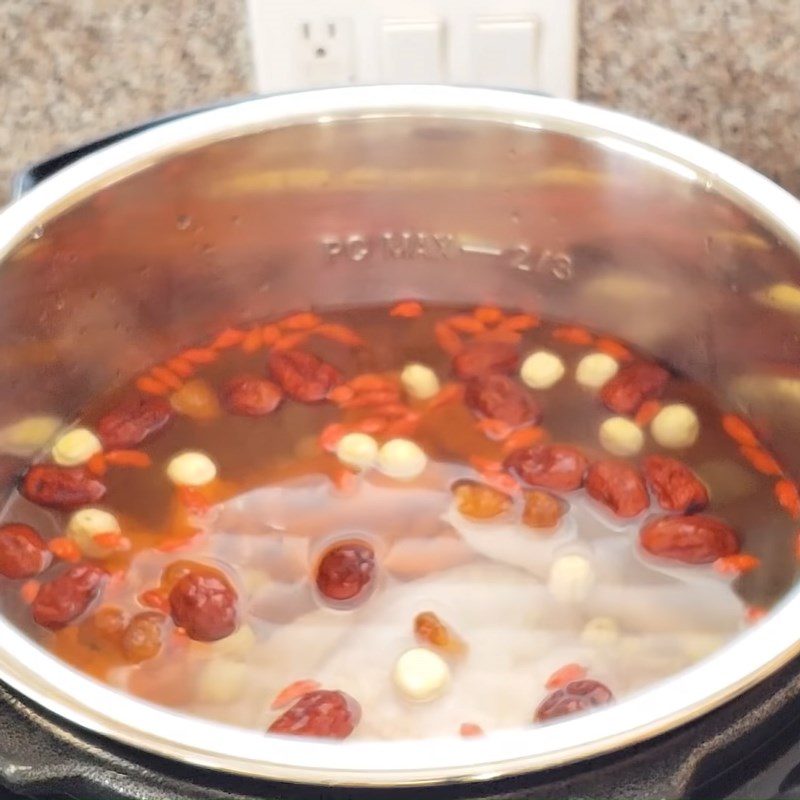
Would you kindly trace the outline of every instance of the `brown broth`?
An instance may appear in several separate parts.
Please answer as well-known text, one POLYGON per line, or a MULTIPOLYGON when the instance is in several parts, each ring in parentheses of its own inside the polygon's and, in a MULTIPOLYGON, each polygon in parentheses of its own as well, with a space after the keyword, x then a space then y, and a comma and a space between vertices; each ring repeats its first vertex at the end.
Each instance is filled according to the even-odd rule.
MULTIPOLYGON (((488 729, 529 722, 546 691, 544 678, 565 660, 591 660, 590 675, 605 680, 617 698, 688 665, 747 625, 748 609, 767 609, 787 591, 795 579, 794 524, 773 494, 777 476, 761 474, 748 463, 720 423, 724 411, 708 389, 673 373, 660 401, 689 403, 700 420, 700 436, 690 448, 664 451, 646 431, 643 450, 628 460, 636 465, 653 452, 676 457, 702 477, 711 495, 707 513, 737 529, 742 552, 759 558, 758 567, 732 579, 705 565, 670 564, 638 554, 636 534, 646 516, 661 512, 655 505, 632 521, 615 519, 580 492, 555 492, 570 505, 570 529, 552 535, 515 524, 492 539, 486 531, 452 525, 452 486, 461 479, 486 480, 477 466, 502 462, 508 451, 476 426, 476 414, 461 400, 438 406, 401 396, 401 404, 420 417, 411 437, 427 455, 430 465, 418 479, 401 483, 372 469, 356 474, 320 445, 318 436, 331 424, 381 416, 381 408, 341 409, 334 402, 304 403, 286 399, 275 412, 261 417, 236 416, 221 408, 212 419, 198 420, 177 414, 169 425, 137 447, 153 461, 149 468, 110 466, 102 478, 108 490, 99 506, 116 514, 131 549, 97 562, 113 575, 88 613, 56 633, 36 625, 18 591, 22 582, 2 579, 4 613, 45 646, 81 670, 153 701, 236 724, 265 728, 277 714, 269 705, 282 686, 298 679, 332 680, 349 645, 357 655, 369 624, 382 628, 374 646, 395 654, 414 645, 413 614, 395 619, 397 605, 424 611, 426 596, 445 620, 460 619, 457 593, 449 606, 446 573, 478 580, 483 573, 504 585, 519 582, 520 598, 537 598, 547 589, 546 565, 561 553, 593 552, 598 564, 598 592, 606 580, 613 590, 599 606, 622 607, 625 586, 651 586, 669 599, 648 622, 646 610, 622 623, 619 650, 586 643, 585 624, 598 616, 594 603, 542 604, 542 613, 522 609, 519 621, 503 605, 496 628, 522 638, 527 624, 551 651, 535 657, 538 644, 500 667, 488 655, 474 655, 478 611, 463 614, 457 635, 473 648, 454 666, 454 695, 422 706, 401 703, 392 693, 388 671, 364 673, 382 682, 378 698, 355 697, 365 707, 359 737, 395 738, 457 731, 458 720, 488 729), (159 655, 140 664, 130 664, 115 641, 89 636, 87 619, 101 607, 118 606, 128 617, 145 610, 140 593, 158 587, 163 568, 180 559, 219 568, 238 593, 240 621, 250 631, 212 644, 192 641, 167 619, 159 655), (369 597, 351 606, 327 608, 310 577, 325 547, 346 537, 368 540, 377 555, 377 576, 369 597), (189 450, 210 454, 217 468, 217 479, 194 492, 214 510, 200 522, 185 510, 185 496, 166 478, 165 467, 174 454, 189 450), (522 700, 504 701, 460 713, 453 698, 470 696, 469 669, 478 677, 495 669, 514 687, 522 680, 522 700), (303 635, 322 619, 354 641, 342 639, 303 661, 303 635), (512 552, 519 535, 547 543, 519 559, 492 550, 506 537, 512 552), (690 607, 705 600, 722 611, 694 629, 690 607), (712 643, 689 652, 673 644, 685 634, 712 643), (646 659, 637 655, 653 636, 671 636, 667 654, 660 639, 646 659), (285 647, 283 664, 275 650, 284 639, 294 647, 293 626, 297 628, 297 651, 285 647), (228 681, 247 686, 237 693, 212 688, 228 681)), ((365 373, 396 377, 410 361, 431 366, 444 386, 460 383, 434 333, 438 322, 473 313, 473 308, 427 307, 418 318, 392 317, 389 306, 333 310, 323 319, 357 332, 366 346, 352 347, 313 334, 298 346, 335 366, 347 381, 365 373)), ((544 440, 578 445, 591 462, 606 457, 596 431, 611 414, 594 392, 575 383, 575 366, 596 345, 562 341, 553 335, 560 322, 544 321, 521 333, 517 347, 521 356, 542 348, 560 356, 565 376, 550 389, 531 391, 542 408, 544 440)), ((267 347, 248 353, 238 344, 218 350, 215 362, 196 366, 192 380, 203 380, 216 394, 228 379, 244 372, 266 377, 267 347)), ((29 522, 46 540, 63 535, 70 514, 41 508, 16 494, 4 509, 3 522, 29 522)), ((134 383, 96 399, 75 424, 93 429, 106 412, 140 393, 134 383)), ((40 582, 63 569, 56 558, 40 582)))

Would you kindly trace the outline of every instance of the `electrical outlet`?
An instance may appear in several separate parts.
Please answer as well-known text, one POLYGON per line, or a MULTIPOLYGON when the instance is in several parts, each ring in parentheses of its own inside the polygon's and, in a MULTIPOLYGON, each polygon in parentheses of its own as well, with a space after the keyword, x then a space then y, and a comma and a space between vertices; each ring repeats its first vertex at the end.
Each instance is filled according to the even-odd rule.
POLYGON ((436 82, 534 90, 565 97, 574 97, 577 78, 578 0, 402 0, 278 0, 247 0, 257 88, 261 92, 353 84, 436 82))
POLYGON ((351 84, 355 82, 354 60, 355 52, 352 32, 353 26, 352 20, 346 17, 322 19, 304 19, 298 23, 294 45, 294 53, 293 64, 298 85, 310 87, 351 84))

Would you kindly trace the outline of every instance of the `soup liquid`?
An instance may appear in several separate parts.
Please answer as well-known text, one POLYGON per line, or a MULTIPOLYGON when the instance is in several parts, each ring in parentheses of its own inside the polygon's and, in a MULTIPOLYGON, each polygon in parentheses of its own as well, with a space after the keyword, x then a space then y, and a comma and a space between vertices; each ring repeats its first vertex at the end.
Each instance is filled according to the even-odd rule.
POLYGON ((51 546, 52 564, 29 580, 2 578, 5 613, 42 645, 81 670, 144 699, 231 724, 300 734, 389 739, 470 733, 531 724, 620 698, 697 662, 753 621, 788 589, 794 577, 793 488, 744 422, 720 407, 709 390, 676 374, 628 413, 616 414, 604 404, 602 387, 581 385, 578 366, 586 356, 606 352, 620 367, 652 359, 602 334, 509 311, 405 304, 286 316, 252 328, 223 331, 93 404, 74 425, 102 433, 106 415, 142 398, 162 397, 171 407, 169 423, 132 447, 110 447, 74 468, 105 486, 103 498, 84 505, 110 512, 120 525, 97 541, 75 533, 74 508, 54 508, 50 497, 12 496, 1 521, 28 524, 51 546), (513 453, 556 443, 577 447, 589 463, 622 460, 639 476, 649 455, 672 457, 693 471, 709 495, 706 509, 692 508, 734 530, 737 546, 686 560, 642 545, 640 530, 659 516, 681 517, 681 510, 663 508, 651 483, 644 508, 626 518, 584 489, 531 484, 513 464, 513 453), (198 633, 175 606, 174 584, 188 572, 215 575, 235 601, 231 626, 198 633), (37 592, 74 563, 100 566, 99 587, 54 625, 36 624, 37 592), (275 721, 315 689, 343 692, 362 709, 338 732, 303 724, 291 732, 275 721), (282 402, 271 412, 246 416, 232 399, 230 381, 243 375, 272 379, 282 402), (292 399, 320 380, 319 366, 288 376, 274 367, 275 353, 312 353, 339 373, 324 377, 321 402, 292 399), (524 407, 490 417, 474 386, 494 374, 507 375, 524 407), (699 426, 692 442, 659 444, 657 413, 677 404, 688 406, 699 426), (369 557, 354 580, 350 561, 323 564, 331 549, 355 543, 369 557), (203 454, 215 473, 187 479, 173 459, 181 453, 203 454), (475 365, 472 355, 488 342, 512 349, 512 363, 475 365), (621 441, 598 432, 614 416, 628 419, 621 441), (535 489, 547 524, 530 526, 535 489), (355 432, 361 450, 347 456, 343 435, 355 432), (420 647, 433 656, 428 663, 403 654, 420 647), (525 358, 546 350, 538 371, 525 358), (430 371, 403 372, 409 364, 425 365, 430 371), (396 446, 373 451, 393 439, 407 440, 396 446))

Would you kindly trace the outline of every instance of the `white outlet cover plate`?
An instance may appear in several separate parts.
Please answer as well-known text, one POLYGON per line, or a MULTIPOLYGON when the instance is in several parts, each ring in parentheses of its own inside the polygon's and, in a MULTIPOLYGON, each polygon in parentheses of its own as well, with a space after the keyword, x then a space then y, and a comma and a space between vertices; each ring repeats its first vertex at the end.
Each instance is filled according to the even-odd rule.
POLYGON ((424 82, 526 89, 564 97, 576 96, 578 48, 578 0, 374 0, 247 0, 257 90, 261 93, 330 85, 420 82, 420 75, 428 75, 424 82), (411 30, 419 25, 419 58, 425 60, 423 69, 413 58, 414 40, 406 36, 397 52, 402 54, 400 63, 387 63, 386 27, 400 24, 411 30), (431 26, 438 24, 439 55, 431 52, 431 26), (310 65, 319 47, 325 52, 316 64, 310 65), (335 21, 333 40, 328 38, 328 22, 335 21), (309 25, 307 38, 300 34, 309 25))

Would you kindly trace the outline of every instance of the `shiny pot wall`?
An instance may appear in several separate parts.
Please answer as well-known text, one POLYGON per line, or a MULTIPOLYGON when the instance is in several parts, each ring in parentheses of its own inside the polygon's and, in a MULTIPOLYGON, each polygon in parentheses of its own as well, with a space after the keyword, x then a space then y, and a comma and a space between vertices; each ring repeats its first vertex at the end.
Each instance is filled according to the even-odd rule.
MULTIPOLYGON (((159 126, 92 155, 56 174, 0 215, 0 365, 4 389, 0 402, 0 426, 36 411, 69 419, 93 396, 214 329, 296 307, 382 302, 412 296, 451 302, 496 302, 584 322, 631 340, 717 390, 731 405, 755 416, 789 468, 800 472, 799 316, 770 306, 768 286, 794 283, 798 275, 800 204, 765 179, 721 154, 667 131, 618 115, 561 101, 509 93, 438 87, 376 87, 323 91, 244 102, 159 126)), ((705 712, 776 670, 798 650, 793 632, 800 601, 794 592, 767 620, 707 660, 646 692, 589 716, 550 727, 493 734, 480 741, 323 744, 275 740, 149 706, 75 673, 1 621, 0 677, 37 702, 77 723, 139 747, 214 768, 290 780, 375 785, 485 779, 564 763, 637 742, 705 712)), ((773 597, 781 596, 794 582, 794 564, 783 563, 764 573, 773 597)), ((0 478, 10 490, 22 463, 7 455, 0 462, 0 478)))

